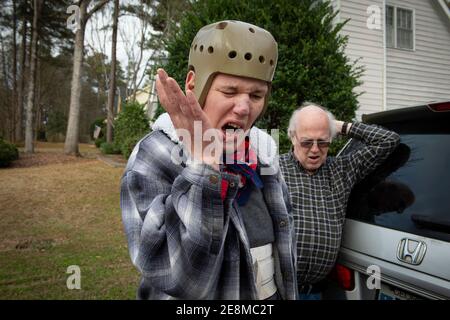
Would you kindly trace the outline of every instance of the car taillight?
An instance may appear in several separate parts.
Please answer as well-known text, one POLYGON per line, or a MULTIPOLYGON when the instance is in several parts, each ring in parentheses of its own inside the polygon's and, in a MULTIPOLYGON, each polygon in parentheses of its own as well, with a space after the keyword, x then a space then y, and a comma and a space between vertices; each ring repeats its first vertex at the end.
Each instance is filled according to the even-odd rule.
POLYGON ((344 266, 340 264, 336 264, 330 275, 331 279, 335 280, 341 288, 347 291, 351 291, 355 288, 354 274, 353 270, 344 266))
POLYGON ((436 112, 449 111, 450 111, 450 101, 446 102, 432 103, 428 105, 430 109, 431 109, 436 112))

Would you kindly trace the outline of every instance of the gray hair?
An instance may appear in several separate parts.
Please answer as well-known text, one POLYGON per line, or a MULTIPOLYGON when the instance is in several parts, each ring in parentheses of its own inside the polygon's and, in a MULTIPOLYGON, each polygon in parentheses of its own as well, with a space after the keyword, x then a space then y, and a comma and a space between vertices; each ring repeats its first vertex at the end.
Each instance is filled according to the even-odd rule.
POLYGON ((328 118, 330 133, 330 137, 331 141, 336 136, 335 119, 334 115, 324 107, 318 104, 312 102, 306 101, 304 102, 303 102, 301 106, 296 109, 291 116, 290 121, 289 119, 288 134, 289 138, 291 139, 295 136, 297 127, 296 120, 297 114, 303 109, 309 106, 314 106, 319 108, 323 110, 326 114, 328 118))

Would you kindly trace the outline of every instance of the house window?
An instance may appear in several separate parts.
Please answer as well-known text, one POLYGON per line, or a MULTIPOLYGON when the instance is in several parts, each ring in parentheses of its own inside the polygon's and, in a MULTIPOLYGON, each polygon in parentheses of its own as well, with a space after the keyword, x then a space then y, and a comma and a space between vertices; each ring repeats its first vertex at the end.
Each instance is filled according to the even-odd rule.
POLYGON ((413 10, 398 7, 390 6, 386 6, 386 46, 389 47, 403 49, 414 49, 414 41, 413 10))
POLYGON ((394 7, 390 6, 387 6, 386 11, 386 45, 389 47, 395 47, 395 36, 394 15, 394 7))

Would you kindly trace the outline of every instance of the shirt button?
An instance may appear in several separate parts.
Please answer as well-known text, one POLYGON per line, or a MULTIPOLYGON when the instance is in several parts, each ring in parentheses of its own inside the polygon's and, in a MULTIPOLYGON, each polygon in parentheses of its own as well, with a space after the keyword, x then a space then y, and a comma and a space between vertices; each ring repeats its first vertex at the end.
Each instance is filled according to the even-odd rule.
POLYGON ((218 181, 219 180, 217 175, 210 175, 209 180, 211 183, 216 184, 218 181))
POLYGON ((279 224, 280 227, 282 228, 286 226, 286 221, 285 220, 281 220, 279 224))
POLYGON ((234 183, 236 182, 231 182, 230 185, 231 188, 234 188, 236 184, 234 183))

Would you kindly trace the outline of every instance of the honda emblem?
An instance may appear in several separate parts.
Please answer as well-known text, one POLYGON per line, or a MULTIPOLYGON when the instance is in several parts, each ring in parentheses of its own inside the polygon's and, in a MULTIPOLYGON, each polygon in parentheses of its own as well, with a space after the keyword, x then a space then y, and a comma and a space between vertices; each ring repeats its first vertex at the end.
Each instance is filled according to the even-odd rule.
POLYGON ((426 252, 426 246, 425 242, 410 239, 406 238, 403 238, 398 245, 397 256, 398 259, 403 262, 414 265, 418 265, 422 262, 426 252))

